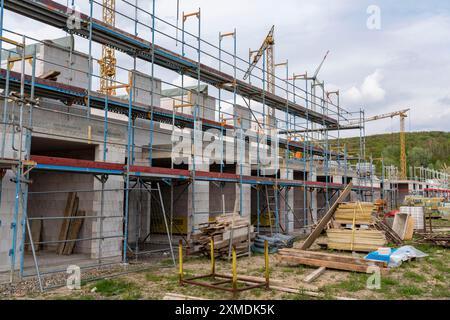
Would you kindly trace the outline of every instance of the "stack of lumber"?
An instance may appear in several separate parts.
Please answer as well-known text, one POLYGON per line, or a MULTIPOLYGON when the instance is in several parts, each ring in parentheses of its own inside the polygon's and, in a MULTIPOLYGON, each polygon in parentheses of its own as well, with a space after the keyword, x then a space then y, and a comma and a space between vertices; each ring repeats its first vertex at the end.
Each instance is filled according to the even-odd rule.
POLYGON ((340 203, 334 214, 333 228, 327 230, 327 244, 328 248, 337 250, 352 251, 368 252, 376 250, 386 244, 386 237, 384 231, 375 229, 376 219, 374 214, 375 207, 373 203, 357 202, 352 203, 340 203))
POLYGON ((229 253, 230 244, 235 247, 238 255, 249 252, 250 245, 255 237, 254 228, 250 223, 249 219, 241 218, 239 214, 226 214, 218 217, 214 221, 201 225, 200 229, 200 233, 194 234, 192 238, 194 246, 194 252, 203 252, 206 254, 210 254, 210 245, 211 239, 214 239, 215 257, 227 257, 229 253))
POLYGON ((374 251, 386 244, 386 239, 385 235, 383 231, 375 230, 367 230, 357 229, 353 230, 343 229, 331 229, 327 230, 327 244, 328 248, 332 249, 341 250, 352 251, 369 252, 374 251))
POLYGON ((77 241, 72 241, 77 239, 84 221, 83 217, 87 214, 84 210, 79 210, 79 198, 74 192, 70 192, 68 196, 64 213, 65 218, 62 223, 58 240, 59 241, 57 249, 57 254, 62 255, 71 255, 73 252, 77 241))
POLYGON ((375 223, 375 220, 373 214, 375 207, 373 203, 368 203, 362 202, 356 203, 345 203, 339 204, 334 216, 336 224, 356 224, 371 225, 375 223))
POLYGON ((332 269, 365 273, 371 273, 373 269, 369 267, 374 265, 380 267, 381 272, 385 273, 388 271, 386 262, 380 261, 369 261, 351 256, 340 255, 318 252, 295 249, 279 249, 279 257, 281 261, 286 263, 306 265, 316 267, 324 267, 328 269, 332 269))

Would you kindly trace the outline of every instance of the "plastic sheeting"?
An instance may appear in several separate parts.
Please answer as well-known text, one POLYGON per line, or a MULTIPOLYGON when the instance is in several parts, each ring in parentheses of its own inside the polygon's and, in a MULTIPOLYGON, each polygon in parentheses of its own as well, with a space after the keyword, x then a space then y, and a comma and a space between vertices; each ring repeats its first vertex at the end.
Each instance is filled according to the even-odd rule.
POLYGON ((409 260, 413 258, 423 258, 428 256, 428 255, 412 246, 403 246, 398 249, 390 255, 389 267, 397 267, 401 265, 403 261, 405 261, 409 260))

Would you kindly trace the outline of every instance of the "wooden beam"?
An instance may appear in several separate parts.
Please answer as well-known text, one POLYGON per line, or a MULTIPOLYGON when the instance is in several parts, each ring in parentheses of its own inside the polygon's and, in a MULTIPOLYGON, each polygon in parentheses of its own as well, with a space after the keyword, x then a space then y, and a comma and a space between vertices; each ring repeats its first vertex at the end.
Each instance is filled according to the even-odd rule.
POLYGON ((312 282, 319 277, 326 271, 326 267, 319 267, 319 268, 315 270, 311 273, 306 276, 303 280, 303 282, 307 283, 311 283, 312 282))
MULTIPOLYGON (((324 260, 318 259, 314 259, 306 257, 292 256, 282 256, 282 261, 299 264, 318 267, 322 267, 339 270, 356 272, 367 273, 371 273, 368 270, 369 265, 348 263, 333 261, 324 260)), ((388 269, 382 268, 380 273, 384 274, 388 272, 388 269)))
MULTIPOLYGON (((286 256, 302 257, 327 261, 336 262, 355 264, 364 265, 369 266, 369 261, 362 258, 355 257, 348 255, 340 255, 321 252, 310 251, 306 251, 295 249, 291 249, 286 248, 278 250, 281 257, 286 256)), ((370 263, 375 265, 381 268, 387 267, 387 263, 383 261, 370 261, 370 263)))
POLYGON ((309 249, 314 242, 320 235, 328 223, 331 219, 339 203, 343 202, 351 192, 353 185, 351 181, 338 198, 333 204, 314 230, 308 237, 303 244, 301 248, 303 250, 309 249))
POLYGON ((76 193, 72 192, 69 192, 64 213, 64 219, 63 219, 58 239, 58 241, 63 241, 65 242, 60 242, 58 243, 57 252, 59 255, 63 254, 64 248, 65 246, 70 225, 70 221, 69 217, 72 216, 75 207, 78 207, 76 193))

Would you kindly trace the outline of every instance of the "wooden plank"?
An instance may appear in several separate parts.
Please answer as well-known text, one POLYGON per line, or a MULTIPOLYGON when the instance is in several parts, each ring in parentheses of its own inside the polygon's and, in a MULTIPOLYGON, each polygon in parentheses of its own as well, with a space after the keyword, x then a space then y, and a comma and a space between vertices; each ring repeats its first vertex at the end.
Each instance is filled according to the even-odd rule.
MULTIPOLYGON (((74 240, 78 239, 78 236, 82 226, 84 219, 78 218, 76 219, 72 219, 73 221, 71 222, 68 234, 68 239, 66 240, 74 240)), ((66 243, 63 253, 65 255, 71 255, 73 252, 76 242, 75 241, 71 241, 66 243)), ((86 214, 86 212, 82 210, 78 210, 75 216, 78 217, 84 217, 86 214)))
MULTIPOLYGON (((346 263, 334 261, 330 261, 296 256, 281 256, 281 261, 311 266, 320 267, 324 267, 329 269, 333 269, 346 271, 350 271, 364 273, 368 273, 368 265, 355 264, 351 263, 346 263)), ((389 269, 382 268, 381 271, 382 273, 386 273, 389 269)))
MULTIPOLYGON (((73 208, 75 205, 76 197, 76 193, 72 192, 71 191, 68 195, 68 200, 67 198, 66 206, 64 211, 64 215, 65 219, 63 219, 58 239, 58 241, 65 241, 67 238, 67 236, 70 224, 70 219, 66 219, 72 215, 73 208)), ((57 250, 57 254, 62 254, 64 250, 65 244, 65 242, 59 242, 58 245, 57 250)))
MULTIPOLYGON (((364 258, 359 258, 347 255, 340 255, 320 252, 310 251, 306 251, 295 249, 280 249, 279 252, 280 255, 289 256, 293 256, 304 257, 314 259, 324 260, 331 261, 346 263, 361 264, 368 265, 369 262, 363 259, 364 258)), ((375 264, 381 268, 385 268, 387 266, 386 262, 380 261, 371 261, 370 260, 370 264, 375 264)))
POLYGON ((307 283, 311 283, 312 282, 323 274, 326 270, 326 268, 324 267, 319 267, 319 268, 315 270, 304 278, 303 281, 303 282, 307 283))
POLYGON ((353 186, 352 182, 350 182, 347 186, 322 219, 314 230, 308 237, 303 244, 301 248, 301 249, 305 250, 311 247, 311 246, 314 242, 319 236, 333 216, 335 211, 341 201, 342 202, 349 195, 353 186))

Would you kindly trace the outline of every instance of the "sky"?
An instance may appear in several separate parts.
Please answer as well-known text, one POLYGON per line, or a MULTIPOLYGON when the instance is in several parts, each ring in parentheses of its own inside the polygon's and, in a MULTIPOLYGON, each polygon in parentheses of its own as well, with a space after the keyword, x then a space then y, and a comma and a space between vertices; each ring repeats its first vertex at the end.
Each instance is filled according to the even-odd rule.
MULTIPOLYGON (((237 52, 242 59, 248 59, 248 50, 258 48, 271 26, 275 24, 275 62, 288 60, 290 73, 313 73, 321 61, 326 51, 330 53, 319 74, 319 79, 325 82, 325 87, 328 91, 341 90, 341 106, 350 111, 356 111, 363 107, 367 116, 410 108, 407 131, 449 131, 450 123, 450 0, 431 0, 427 1, 413 0, 342 0, 336 1, 316 0, 312 1, 298 0, 271 1, 267 0, 230 0, 226 1, 208 0, 180 0, 180 11, 191 12, 201 8, 201 31, 203 39, 218 46, 218 32, 229 32, 236 28, 237 52)), ((18 15, 6 12, 5 27, 30 36, 55 38, 65 34, 42 24, 34 24, 18 15)), ((176 0, 156 0, 156 16, 176 25, 176 0)), ((136 0, 117 0, 118 11, 125 14, 117 18, 117 25, 134 33, 135 25, 129 18, 135 13, 126 2, 134 3, 136 0)), ((399 132, 399 119, 395 118, 366 124, 366 134, 399 132)), ((158 33, 155 43, 180 52, 180 46, 175 47, 175 41, 158 33)), ((157 76, 163 75, 175 84, 181 79, 175 74, 171 74, 161 69, 155 69, 157 76)), ((197 22, 189 18, 185 29, 197 35, 197 22)), ((152 11, 152 0, 137 0, 141 9, 152 11)), ((157 28, 163 32, 176 36, 167 24, 158 21, 157 28)), ((76 4, 87 14, 89 8, 87 0, 74 0, 76 4)), ((150 39, 148 28, 138 26, 138 36, 150 39)), ((223 40, 223 49, 233 51, 232 40, 223 40)), ((151 20, 142 12, 139 16, 142 24, 148 24, 151 20)), ((201 58, 204 63, 217 64, 207 55, 201 58)), ((125 66, 131 62, 119 55, 119 61, 125 66)), ((87 43, 80 40, 78 46, 86 48, 87 43)), ((279 71, 276 76, 283 77, 283 71, 279 71)), ((148 68, 143 62, 139 62, 142 68, 148 68)), ((67 0, 59 0, 60 3, 66 4, 67 0)), ((232 72, 225 66, 223 71, 232 72)), ((191 44, 197 45, 192 37, 191 44)), ((195 54, 192 49, 187 55, 195 54)), ((95 47, 94 52, 101 48, 95 47)))

